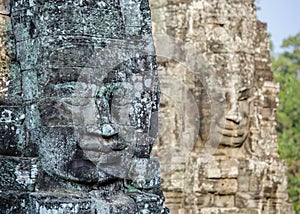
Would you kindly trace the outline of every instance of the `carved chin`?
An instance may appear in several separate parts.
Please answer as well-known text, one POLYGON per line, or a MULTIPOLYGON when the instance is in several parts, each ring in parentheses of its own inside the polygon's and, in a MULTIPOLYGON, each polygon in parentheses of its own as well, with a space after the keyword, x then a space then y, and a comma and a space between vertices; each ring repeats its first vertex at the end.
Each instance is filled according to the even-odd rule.
POLYGON ((240 127, 236 129, 233 129, 231 130, 218 127, 217 129, 218 134, 217 134, 219 139, 215 139, 219 142, 219 145, 231 147, 240 147, 244 143, 247 138, 248 134, 246 127, 240 127))
POLYGON ((105 139, 94 137, 89 136, 85 136, 79 143, 80 148, 81 148, 86 159, 90 161, 95 165, 98 172, 102 172, 112 177, 123 178, 127 176, 127 172, 129 168, 130 159, 132 158, 132 153, 130 149, 127 149, 127 143, 124 147, 122 140, 118 139, 105 139))

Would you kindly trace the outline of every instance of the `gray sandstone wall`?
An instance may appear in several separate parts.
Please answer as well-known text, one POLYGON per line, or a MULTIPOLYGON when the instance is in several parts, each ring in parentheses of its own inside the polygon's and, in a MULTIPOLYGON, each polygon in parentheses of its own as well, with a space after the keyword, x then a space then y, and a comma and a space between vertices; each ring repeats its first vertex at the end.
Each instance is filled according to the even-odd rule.
POLYGON ((102 213, 168 213, 168 209, 164 206, 164 197, 160 187, 160 172, 158 160, 149 156, 157 133, 157 114, 159 102, 159 86, 154 45, 152 36, 151 17, 148 1, 144 0, 99 1, 87 0, 52 0, 48 1, 32 0, 0 0, 0 185, 0 213, 40 214, 53 213, 102 213))

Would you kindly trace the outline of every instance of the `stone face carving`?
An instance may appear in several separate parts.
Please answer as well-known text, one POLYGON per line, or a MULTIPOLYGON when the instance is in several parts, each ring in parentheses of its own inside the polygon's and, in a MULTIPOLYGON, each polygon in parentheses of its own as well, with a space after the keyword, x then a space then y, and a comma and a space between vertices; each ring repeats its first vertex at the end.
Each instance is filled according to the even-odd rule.
POLYGON ((151 56, 142 56, 138 58, 133 58, 119 65, 107 74, 103 71, 89 73, 84 73, 82 78, 87 79, 87 75, 94 76, 101 76, 101 82, 82 82, 81 77, 75 82, 58 83, 51 86, 51 93, 60 94, 65 93, 64 96, 47 98, 39 102, 39 108, 43 125, 43 134, 40 150, 45 168, 51 173, 70 179, 81 181, 92 181, 105 182, 110 179, 121 178, 127 178, 133 156, 140 158, 149 158, 151 149, 157 134, 157 113, 159 97, 158 80, 156 72, 155 57, 151 56), (63 145, 67 146, 68 153, 62 154, 63 145), (73 137, 67 140, 65 136, 73 137))
POLYGON ((273 80, 270 65, 269 44, 265 24, 257 21, 254 0, 239 1, 199 0, 184 1, 164 0, 158 1, 152 0, 151 3, 154 38, 157 49, 159 75, 162 80, 161 89, 162 95, 160 113, 165 120, 161 127, 168 126, 159 135, 158 141, 153 148, 153 152, 160 160, 163 181, 162 185, 166 198, 166 203, 172 213, 293 213, 292 208, 288 201, 286 187, 285 164, 278 157, 275 114, 276 114, 278 86, 273 80), (187 88, 193 96, 181 92, 178 88, 187 88), (168 84, 168 79, 175 79, 178 84, 168 84), (189 131, 186 127, 194 127, 195 131, 189 131), (184 132, 188 137, 181 137, 184 132), (169 148, 176 148, 170 153, 169 148))
POLYGON ((29 0, 5 2, 0 4, 1 14, 1 39, 8 44, 1 45, 7 52, 5 61, 7 69, 1 69, 1 128, 4 133, 0 148, 1 170, 0 189, 9 191, 0 197, 1 212, 39 213, 168 213, 168 209, 164 206, 164 197, 160 188, 160 169, 157 159, 149 156, 157 136, 158 110, 160 93, 155 53, 151 29, 150 9, 147 1, 142 0, 132 1, 41 1, 29 0))
POLYGON ((224 118, 221 118, 216 127, 218 129, 218 133, 222 136, 219 137, 220 141, 220 145, 234 147, 240 147, 246 139, 248 135, 249 131, 249 125, 250 103, 251 99, 250 99, 253 95, 251 86, 244 85, 242 81, 242 77, 236 74, 232 74, 229 79, 225 80, 225 85, 222 90, 224 94, 220 102, 225 102, 224 118))

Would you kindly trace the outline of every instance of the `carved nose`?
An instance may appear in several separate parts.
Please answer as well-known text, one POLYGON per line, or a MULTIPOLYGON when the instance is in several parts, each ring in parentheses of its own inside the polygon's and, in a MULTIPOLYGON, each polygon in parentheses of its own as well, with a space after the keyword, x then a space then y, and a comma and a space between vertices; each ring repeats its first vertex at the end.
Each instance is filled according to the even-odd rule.
POLYGON ((234 107, 230 109, 230 110, 225 116, 226 119, 231 121, 237 124, 239 124, 243 118, 242 117, 239 111, 239 110, 238 106, 232 106, 234 107))
POLYGON ((116 128, 114 124, 103 124, 101 125, 88 126, 87 128, 87 132, 91 134, 101 135, 103 137, 111 137, 117 134, 118 134, 117 128, 116 128))
POLYGON ((116 127, 112 124, 102 124, 104 125, 100 125, 101 135, 105 137, 110 137, 114 135, 118 134, 116 127))
POLYGON ((241 122, 242 118, 240 114, 238 113, 234 114, 227 114, 225 117, 226 119, 231 121, 237 124, 239 124, 241 122))

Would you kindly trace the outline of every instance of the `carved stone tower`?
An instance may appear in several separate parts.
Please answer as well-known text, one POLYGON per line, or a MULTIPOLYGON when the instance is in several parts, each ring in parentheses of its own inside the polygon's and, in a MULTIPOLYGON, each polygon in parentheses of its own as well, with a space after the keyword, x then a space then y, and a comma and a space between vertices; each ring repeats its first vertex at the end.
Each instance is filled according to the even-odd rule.
POLYGON ((157 49, 162 96, 160 113, 162 118, 159 137, 154 153, 160 158, 163 182, 162 186, 165 193, 167 205, 172 213, 246 213, 293 213, 292 209, 288 201, 287 190, 286 165, 279 159, 278 152, 275 115, 278 102, 278 96, 279 86, 273 81, 270 63, 269 42, 265 24, 256 19, 256 9, 253 0, 188 0, 152 0, 151 2, 154 36, 157 49))

